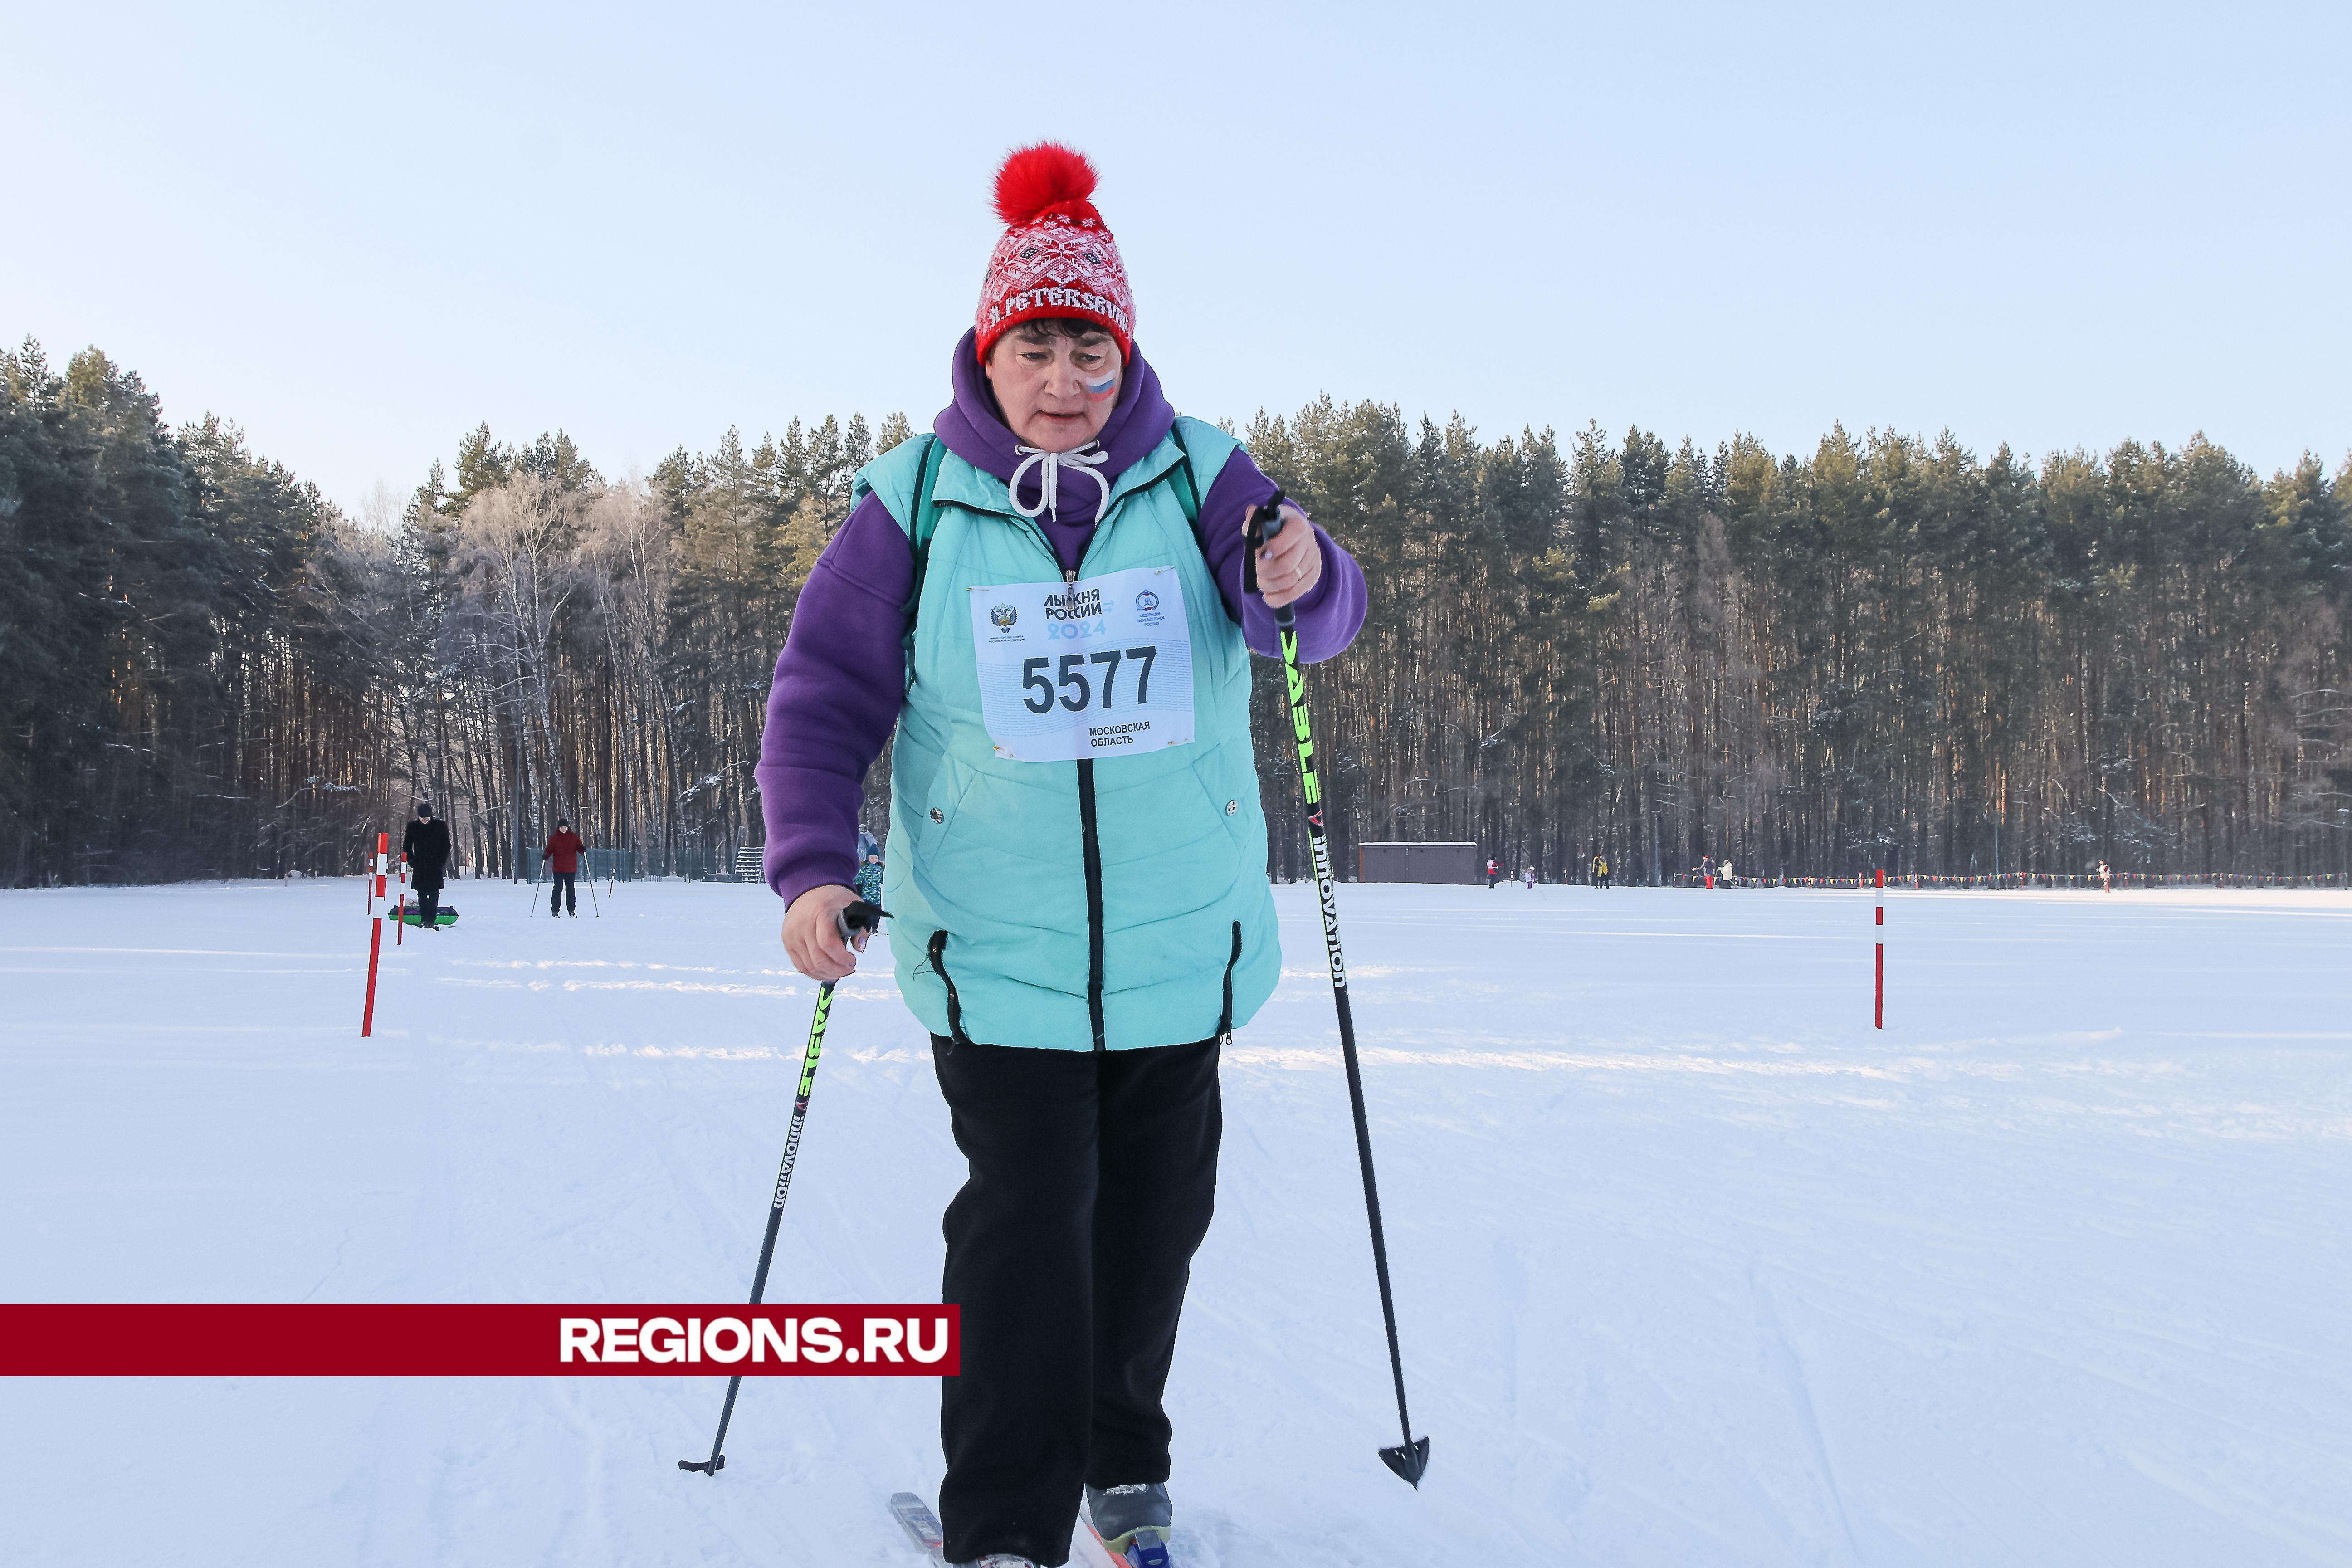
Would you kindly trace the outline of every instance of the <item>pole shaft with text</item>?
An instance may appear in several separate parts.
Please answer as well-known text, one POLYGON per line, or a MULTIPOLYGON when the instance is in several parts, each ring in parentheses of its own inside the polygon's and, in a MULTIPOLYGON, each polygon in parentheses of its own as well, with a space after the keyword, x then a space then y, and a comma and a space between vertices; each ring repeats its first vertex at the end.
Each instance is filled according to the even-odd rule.
MULTIPOLYGON (((835 982, 822 982, 809 1032, 791 1121, 749 1299, 751 1305, 761 1305, 797 1158, 816 1068, 822 1050, 835 982)), ((723 1445, 741 1382, 740 1374, 730 1377, 711 1452, 705 1461, 678 1460, 680 1470, 698 1471, 713 1477, 724 1467, 723 1445)), ((877 929, 877 922, 887 912, 860 900, 836 913, 835 921, 846 945, 856 931, 877 929)))
MULTIPOLYGON (((1295 611, 1287 605, 1274 609, 1307 811, 1307 821, 1366 1202, 1374 1262, 1402 1434, 1402 1445, 1379 1450, 1382 1462, 1417 1489, 1427 1465, 1429 1439, 1413 1437, 1407 1403, 1395 1312, 1360 1064, 1337 919, 1330 853, 1321 803, 1303 674, 1299 667, 1295 611)), ((1251 519, 1252 554, 1282 531, 1280 492, 1251 519)))

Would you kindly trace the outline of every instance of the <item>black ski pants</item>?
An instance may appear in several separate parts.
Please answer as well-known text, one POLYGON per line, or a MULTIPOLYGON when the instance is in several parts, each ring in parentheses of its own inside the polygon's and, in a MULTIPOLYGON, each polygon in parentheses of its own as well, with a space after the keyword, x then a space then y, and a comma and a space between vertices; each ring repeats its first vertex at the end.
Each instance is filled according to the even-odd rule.
POLYGON ((413 868, 412 872, 412 887, 416 895, 416 906, 422 929, 435 929, 440 896, 444 882, 444 874, 441 868, 413 868))
POLYGON ((551 914, 562 913, 567 909, 576 916, 576 873, 551 872, 551 914))
POLYGON ((961 1043, 933 1036, 934 1066, 970 1176, 946 1212, 943 1300, 961 1305, 961 1375, 942 1381, 941 1435, 948 1468, 940 1497, 948 1562, 969 1562, 992 1552, 1025 1555, 1049 1567, 1066 1563, 1084 1483, 1103 1487, 1168 1479, 1171 1427, 1161 1405, 1192 1259, 1211 1223, 1222 1121, 1218 1038, 1169 1047, 1090 1052, 961 1043))

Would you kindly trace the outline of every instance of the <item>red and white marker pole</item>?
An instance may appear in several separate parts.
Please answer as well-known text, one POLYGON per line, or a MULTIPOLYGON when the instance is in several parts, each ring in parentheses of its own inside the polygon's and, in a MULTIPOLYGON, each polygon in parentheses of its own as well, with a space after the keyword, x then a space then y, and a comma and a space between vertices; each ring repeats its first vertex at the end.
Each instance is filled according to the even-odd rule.
MULTIPOLYGON (((1884 1029, 1885 944, 1881 939, 1875 946, 1874 1027, 1884 1029)), ((1885 871, 1882 868, 1875 871, 1875 884, 1879 893, 1879 901, 1875 908, 1875 926, 1884 927, 1883 890, 1885 884, 1885 871)))
POLYGON ((373 1007, 375 995, 383 918, 377 902, 385 896, 389 853, 388 833, 380 833, 378 849, 372 876, 369 879, 372 935, 362 1034, 364 1038, 372 1034, 373 1007))

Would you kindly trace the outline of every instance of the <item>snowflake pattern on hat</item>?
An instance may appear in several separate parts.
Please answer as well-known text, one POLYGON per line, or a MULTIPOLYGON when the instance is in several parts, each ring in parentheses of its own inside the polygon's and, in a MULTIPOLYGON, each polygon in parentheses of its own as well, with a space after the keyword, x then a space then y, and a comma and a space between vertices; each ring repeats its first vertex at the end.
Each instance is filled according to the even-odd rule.
POLYGON ((1123 355, 1131 355, 1134 310, 1129 281, 1114 239, 1090 199, 1096 182, 1095 171, 1083 156, 1054 143, 1043 143, 1008 155, 997 179, 997 207, 1009 225, 990 258, 975 321, 977 351, 983 359, 1001 332, 1022 321, 1060 316, 1097 321, 1118 341, 1123 355))

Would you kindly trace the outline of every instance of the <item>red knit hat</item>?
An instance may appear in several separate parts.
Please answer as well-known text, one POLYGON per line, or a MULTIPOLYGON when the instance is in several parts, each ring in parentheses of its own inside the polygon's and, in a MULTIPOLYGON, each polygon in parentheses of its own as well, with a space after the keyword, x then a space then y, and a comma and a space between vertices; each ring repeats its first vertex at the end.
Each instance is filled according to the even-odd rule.
POLYGON ((1082 153, 1050 141, 1009 153, 997 173, 995 208, 1008 227, 990 258, 975 321, 978 354, 984 362, 993 342, 1006 329, 1026 320, 1075 316, 1099 323, 1117 340, 1124 358, 1131 358, 1134 307, 1127 276, 1113 237, 1090 199, 1098 182, 1096 169, 1082 153))

